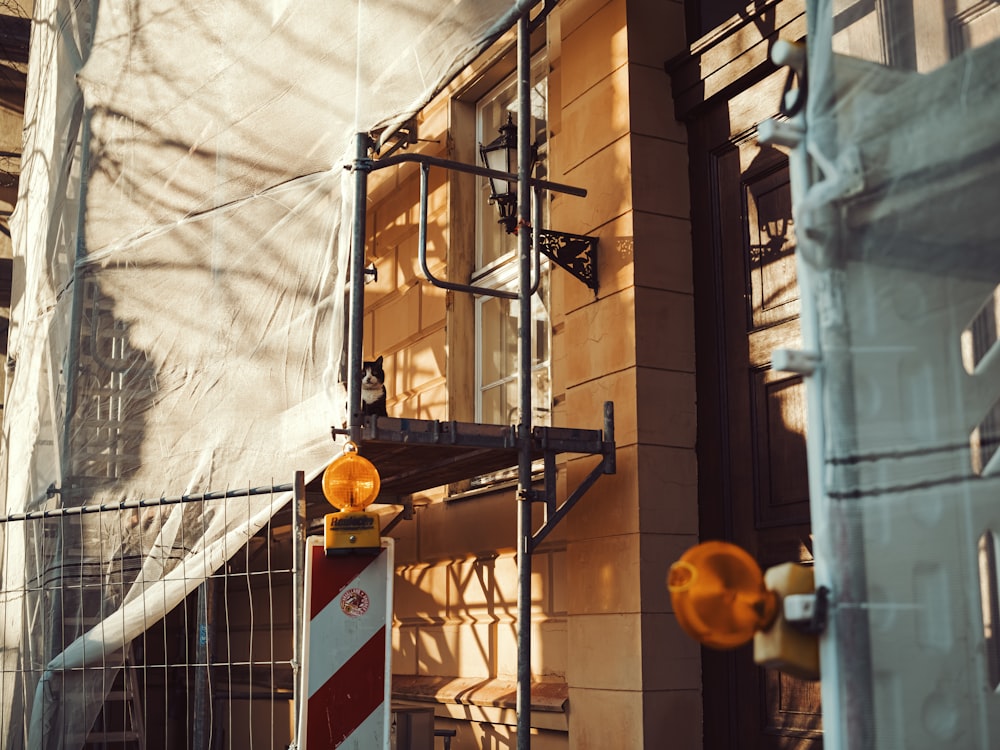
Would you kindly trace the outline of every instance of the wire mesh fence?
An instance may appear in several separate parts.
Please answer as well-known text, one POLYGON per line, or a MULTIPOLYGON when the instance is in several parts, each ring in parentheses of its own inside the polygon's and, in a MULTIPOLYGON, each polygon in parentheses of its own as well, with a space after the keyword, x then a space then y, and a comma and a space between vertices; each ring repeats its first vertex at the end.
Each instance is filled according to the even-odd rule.
POLYGON ((300 622, 304 494, 285 486, 102 506, 55 509, 0 518, 0 620, 6 629, 0 668, 0 733, 5 748, 141 748, 146 749, 285 748, 293 742, 299 663, 297 648, 300 622), (278 509, 258 531, 234 536, 240 541, 225 548, 221 566, 211 570, 195 553, 213 516, 225 514, 226 528, 239 528, 243 517, 250 523, 269 502, 278 509), (165 570, 189 591, 175 607, 163 608, 165 570), (120 620, 137 616, 142 618, 139 636, 129 637, 120 620))

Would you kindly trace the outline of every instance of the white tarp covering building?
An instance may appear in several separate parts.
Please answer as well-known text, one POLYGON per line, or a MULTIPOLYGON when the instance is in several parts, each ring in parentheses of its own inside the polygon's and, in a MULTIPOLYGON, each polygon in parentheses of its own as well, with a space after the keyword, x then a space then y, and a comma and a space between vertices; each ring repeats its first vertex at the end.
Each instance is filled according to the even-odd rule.
MULTIPOLYGON (((35 6, 25 114, 25 148, 15 230, 15 273, 9 353, 13 368, 3 429, 4 514, 286 482, 296 468, 316 475, 332 456, 330 427, 343 421, 343 394, 339 385, 351 190, 343 190, 356 133, 395 124, 414 112, 523 11, 511 0, 398 0, 145 2, 39 0, 35 6)), ((2 747, 79 747, 102 697, 100 686, 61 703, 44 700, 46 677, 31 685, 25 675, 105 661, 182 599, 224 560, 224 538, 249 538, 274 510, 274 499, 257 502, 252 514, 200 516, 180 505, 155 525, 138 521, 124 533, 84 522, 80 539, 49 538, 21 526, 8 528, 2 572, 8 596, 4 604, 0 731, 2 747), (100 559, 125 544, 144 551, 143 563, 113 602, 54 600, 45 593, 64 575, 59 558, 70 547, 100 559), (59 733, 44 733, 59 710, 59 733)))

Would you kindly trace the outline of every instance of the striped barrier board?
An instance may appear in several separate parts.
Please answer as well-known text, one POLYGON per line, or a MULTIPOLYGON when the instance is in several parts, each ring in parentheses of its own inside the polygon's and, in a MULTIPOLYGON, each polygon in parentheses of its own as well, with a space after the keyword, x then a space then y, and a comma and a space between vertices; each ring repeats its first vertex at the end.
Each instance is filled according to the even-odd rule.
POLYGON ((303 750, 380 750, 389 748, 393 558, 393 539, 383 537, 378 555, 351 554, 326 557, 322 537, 311 537, 306 541, 304 646, 302 681, 304 698, 300 706, 298 749, 303 750))

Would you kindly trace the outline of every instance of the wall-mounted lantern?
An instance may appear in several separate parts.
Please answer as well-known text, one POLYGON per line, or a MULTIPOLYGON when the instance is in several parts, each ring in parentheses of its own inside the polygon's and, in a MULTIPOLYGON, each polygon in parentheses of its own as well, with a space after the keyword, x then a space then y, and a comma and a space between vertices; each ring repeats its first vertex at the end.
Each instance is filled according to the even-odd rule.
MULTIPOLYGON (((516 175, 518 171, 517 136, 517 125, 513 122, 511 113, 508 113, 507 121, 499 127, 499 136, 487 145, 480 144, 480 153, 484 166, 495 171, 516 175)), ((515 233, 517 222, 517 180, 508 181, 498 177, 490 177, 490 203, 496 205, 500 214, 498 223, 502 224, 509 235, 515 233)), ((537 148, 532 147, 532 159, 531 166, 532 172, 536 161, 537 148)))
MULTIPOLYGON (((499 129, 499 136, 488 144, 480 144, 480 152, 483 164, 488 169, 509 174, 511 179, 490 176, 490 202, 497 206, 500 215, 499 222, 508 234, 515 234, 518 228, 517 189, 518 156, 517 151, 517 127, 509 112, 507 120, 499 129)), ((597 267, 597 238, 543 229, 538 229, 539 248, 542 253, 576 277, 596 293, 598 288, 597 267)), ((538 154, 537 145, 532 145, 530 171, 534 170, 538 154)))

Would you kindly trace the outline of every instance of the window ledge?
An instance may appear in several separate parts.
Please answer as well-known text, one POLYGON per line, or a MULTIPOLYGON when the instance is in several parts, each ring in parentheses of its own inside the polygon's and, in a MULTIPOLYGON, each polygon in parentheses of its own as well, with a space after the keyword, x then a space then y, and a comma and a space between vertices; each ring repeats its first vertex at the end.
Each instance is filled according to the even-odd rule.
MULTIPOLYGON (((448 703, 477 706, 490 706, 507 709, 516 709, 517 686, 515 682, 498 679, 479 679, 409 675, 392 675, 392 699, 416 702, 448 703)), ((536 712, 565 713, 568 708, 568 685, 563 682, 534 682, 531 686, 531 711, 536 712)))
MULTIPOLYGON (((499 480, 469 489, 455 492, 449 494, 444 498, 448 502, 456 502, 516 488, 519 485, 516 477, 511 479, 499 480)), ((542 484, 544 480, 544 472, 533 472, 531 478, 532 486, 538 486, 542 484)))

